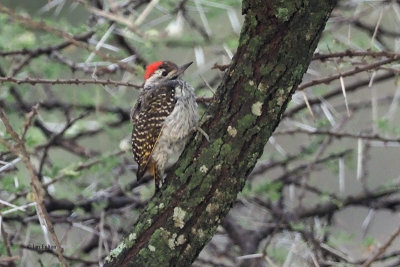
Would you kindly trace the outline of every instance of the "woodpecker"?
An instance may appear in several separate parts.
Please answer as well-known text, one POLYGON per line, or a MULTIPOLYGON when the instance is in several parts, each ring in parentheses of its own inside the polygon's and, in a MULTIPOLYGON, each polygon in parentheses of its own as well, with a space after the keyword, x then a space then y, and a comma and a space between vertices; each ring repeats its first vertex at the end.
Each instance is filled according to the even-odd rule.
POLYGON ((195 95, 193 87, 180 78, 184 72, 193 62, 188 63, 179 67, 176 64, 169 61, 157 61, 147 66, 144 77, 145 81, 137 102, 131 111, 131 121, 133 125, 132 138, 132 150, 135 160, 138 164, 137 177, 139 181, 147 171, 153 175, 155 182, 155 190, 158 191, 163 183, 163 176, 168 160, 173 153, 181 153, 191 133, 198 127, 198 109, 195 95))

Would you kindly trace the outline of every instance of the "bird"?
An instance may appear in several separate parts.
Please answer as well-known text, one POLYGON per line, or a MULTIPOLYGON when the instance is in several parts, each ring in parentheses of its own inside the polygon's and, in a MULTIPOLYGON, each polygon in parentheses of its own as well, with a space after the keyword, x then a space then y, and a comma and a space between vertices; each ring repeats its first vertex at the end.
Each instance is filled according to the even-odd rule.
POLYGON ((182 151, 191 135, 198 127, 199 116, 194 88, 181 78, 185 71, 192 63, 192 62, 179 66, 170 61, 157 61, 148 65, 145 70, 144 81, 138 100, 131 111, 131 121, 133 125, 133 129, 131 138, 132 142, 132 150, 134 158, 138 165, 136 177, 138 182, 147 171, 153 176, 155 183, 155 191, 157 192, 161 187, 163 183, 163 178, 166 166, 171 155, 182 151))

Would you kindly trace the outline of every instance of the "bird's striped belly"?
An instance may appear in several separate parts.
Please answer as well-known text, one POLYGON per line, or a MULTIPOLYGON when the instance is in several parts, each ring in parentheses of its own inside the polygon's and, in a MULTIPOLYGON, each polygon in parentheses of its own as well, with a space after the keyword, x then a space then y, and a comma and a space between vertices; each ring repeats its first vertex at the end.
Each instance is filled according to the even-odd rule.
POLYGON ((181 153, 184 148, 189 137, 198 123, 197 105, 194 96, 189 99, 182 100, 178 100, 172 112, 165 120, 161 135, 155 148, 152 154, 152 158, 158 164, 159 169, 163 170, 172 154, 177 153, 181 153))

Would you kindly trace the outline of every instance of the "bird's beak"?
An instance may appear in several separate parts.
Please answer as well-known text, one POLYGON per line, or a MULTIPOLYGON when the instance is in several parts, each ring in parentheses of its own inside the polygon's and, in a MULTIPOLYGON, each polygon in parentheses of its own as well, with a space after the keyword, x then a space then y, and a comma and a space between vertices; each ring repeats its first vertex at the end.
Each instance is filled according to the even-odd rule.
POLYGON ((176 75, 177 77, 184 73, 185 71, 193 62, 189 62, 189 63, 183 65, 179 67, 177 72, 176 75))

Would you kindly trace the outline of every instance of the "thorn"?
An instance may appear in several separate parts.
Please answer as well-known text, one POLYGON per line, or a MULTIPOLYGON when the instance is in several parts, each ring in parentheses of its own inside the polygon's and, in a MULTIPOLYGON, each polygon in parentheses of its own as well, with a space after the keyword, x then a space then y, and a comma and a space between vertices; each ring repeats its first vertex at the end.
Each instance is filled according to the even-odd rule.
POLYGON ((314 122, 316 121, 314 114, 310 105, 307 97, 304 91, 305 90, 300 91, 302 92, 304 100, 309 111, 311 115, 314 122))
POLYGON ((346 92, 344 81, 342 76, 339 77, 343 95, 344 96, 345 104, 348 118, 349 116, 350 118, 350 112, 349 108, 348 103, 346 92))

